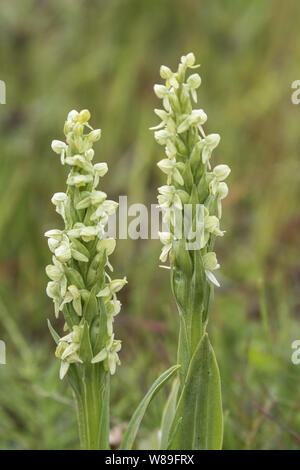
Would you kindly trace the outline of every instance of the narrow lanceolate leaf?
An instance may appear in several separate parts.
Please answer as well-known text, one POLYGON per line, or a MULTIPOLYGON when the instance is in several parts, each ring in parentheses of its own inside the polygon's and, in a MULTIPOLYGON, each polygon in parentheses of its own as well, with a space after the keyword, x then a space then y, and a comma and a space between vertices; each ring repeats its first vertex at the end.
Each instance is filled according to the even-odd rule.
POLYGON ((161 437, 160 450, 167 450, 168 446, 170 429, 175 416, 177 396, 179 387, 179 379, 175 378, 172 385, 171 391, 169 395, 168 399, 163 412, 161 427, 161 437))
POLYGON ((56 344, 58 344, 60 339, 59 335, 57 333, 54 328, 53 328, 49 319, 48 318, 47 323, 48 327, 52 337, 54 340, 56 344))
POLYGON ((84 319, 85 317, 89 323, 94 318, 98 311, 98 306, 97 299, 95 293, 95 289, 92 289, 84 306, 83 313, 84 319))
POLYGON ((100 389, 102 404, 101 410, 100 429, 100 438, 99 449, 110 450, 109 443, 109 429, 110 419, 109 415, 110 395, 110 376, 108 372, 104 372, 103 381, 103 385, 102 383, 100 389))
POLYGON ((127 429, 123 438, 120 450, 128 450, 132 449, 138 430, 147 408, 154 397, 158 393, 161 388, 176 372, 179 369, 180 365, 175 365, 163 373, 153 384, 137 408, 132 417, 130 421, 127 429))
POLYGON ((170 449, 177 450, 220 450, 222 446, 223 428, 223 422, 220 379, 219 372, 214 353, 206 332, 199 343, 191 360, 185 383, 178 404, 174 421, 170 433, 171 436, 177 426, 177 422, 181 421, 170 449))

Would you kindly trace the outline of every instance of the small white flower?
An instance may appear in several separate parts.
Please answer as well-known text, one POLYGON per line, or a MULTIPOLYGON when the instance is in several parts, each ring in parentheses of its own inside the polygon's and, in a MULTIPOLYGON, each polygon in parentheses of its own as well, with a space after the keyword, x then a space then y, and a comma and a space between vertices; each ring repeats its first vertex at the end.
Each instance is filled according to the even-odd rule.
POLYGON ((219 283, 212 272, 213 271, 219 269, 220 266, 217 261, 216 254, 213 252, 207 252, 203 257, 203 263, 207 279, 217 286, 217 287, 221 287, 219 283))
POLYGON ((218 145, 220 141, 220 135, 218 134, 209 134, 211 135, 207 135, 204 139, 204 144, 202 152, 202 160, 203 164, 209 163, 208 164, 210 169, 210 167, 209 160, 211 156, 212 152, 218 145))
POLYGON ((68 237, 64 235, 62 240, 59 244, 55 249, 54 253, 56 258, 62 263, 64 263, 71 259, 71 252, 70 243, 68 237))
POLYGON ((168 178, 167 183, 170 184, 173 178, 175 182, 176 182, 180 185, 184 185, 184 181, 182 176, 178 169, 179 165, 177 163, 175 159, 171 159, 167 158, 169 159, 164 159, 157 163, 158 167, 166 174, 168 175, 168 178))
POLYGON ((160 194, 158 197, 159 204, 161 208, 167 208, 171 206, 173 206, 178 209, 181 210, 183 206, 182 207, 182 202, 179 195, 178 196, 178 192, 174 186, 165 185, 158 188, 158 190, 160 194))
POLYGON ((189 67, 190 67, 194 66, 195 62, 195 55, 193 53, 189 53, 185 56, 182 56, 181 59, 181 63, 186 66, 189 67))
POLYGON ((154 136, 157 142, 161 145, 166 145, 168 141, 172 136, 169 132, 164 129, 157 131, 154 134, 154 136))
POLYGON ((163 104, 164 108, 168 111, 170 110, 169 95, 169 90, 166 86, 158 84, 155 84, 154 87, 154 91, 157 97, 163 100, 163 104))
POLYGON ((74 110, 73 110, 69 112, 67 117, 67 121, 70 122, 75 123, 77 120, 79 114, 78 111, 74 110))
POLYGON ((107 195, 105 192, 101 191, 99 191, 93 190, 91 194, 91 201, 92 205, 99 205, 103 203, 107 197, 107 195))
POLYGON ((92 161, 95 153, 93 149, 91 148, 89 149, 85 152, 85 157, 90 161, 92 161))
POLYGON ((73 302, 72 303, 73 307, 76 313, 80 316, 82 315, 82 310, 81 297, 80 293, 78 289, 75 285, 72 285, 68 286, 67 291, 65 295, 63 300, 60 305, 60 310, 62 310, 63 306, 67 303, 73 302))
POLYGON ((201 109, 195 109, 197 110, 192 110, 191 114, 187 116, 179 126, 178 125, 177 131, 179 134, 184 132, 186 131, 191 127, 199 126, 203 125, 206 121, 207 120, 207 116, 205 112, 201 109))
POLYGON ((79 119, 77 120, 83 124, 84 124, 89 121, 90 117, 91 119, 91 115, 89 111, 89 110, 86 109, 81 111, 80 112, 77 118, 79 119))
POLYGON ((65 160, 66 163, 71 166, 76 166, 85 170, 86 171, 92 171, 93 166, 92 165, 84 156, 80 155, 75 155, 71 157, 67 157, 65 160))
POLYGON ((87 174, 85 175, 77 173, 69 174, 69 175, 67 179, 67 184, 71 186, 80 187, 84 186, 93 181, 93 178, 91 174, 87 174))
POLYGON ((69 368, 70 364, 75 363, 83 363, 78 354, 80 348, 80 344, 82 336, 82 326, 73 325, 73 331, 64 337, 60 338, 59 343, 56 349, 55 354, 57 358, 61 359, 60 378, 62 380, 66 374, 69 368))
POLYGON ((53 281, 57 282, 59 285, 59 296, 62 297, 65 295, 67 287, 67 280, 64 271, 63 264, 59 261, 53 255, 53 265, 50 265, 46 266, 46 273, 49 278, 53 281))
POLYGON ((114 317, 119 314, 119 313, 121 309, 121 302, 117 300, 111 300, 105 304, 107 317, 107 332, 110 337, 113 333, 113 327, 114 317))
POLYGON ((127 280, 125 276, 123 279, 116 279, 112 281, 108 282, 110 283, 95 296, 99 297, 103 297, 108 298, 109 301, 112 297, 116 300, 115 294, 121 290, 127 283, 127 280))
POLYGON ((95 188, 98 186, 100 177, 102 177, 107 173, 108 169, 107 163, 103 162, 94 165, 95 177, 94 181, 93 188, 95 188))
POLYGON ((56 212, 60 215, 61 215, 64 220, 65 220, 65 207, 68 197, 65 193, 61 192, 57 192, 59 193, 55 193, 52 198, 51 201, 56 207, 56 212))
POLYGON ((91 219, 93 221, 98 219, 102 220, 107 221, 109 215, 111 215, 115 213, 118 207, 118 203, 114 201, 110 200, 105 200, 104 202, 99 205, 95 212, 92 214, 91 219))
POLYGON ((54 305, 55 312, 55 316, 58 317, 61 295, 61 287, 58 281, 49 281, 47 285, 46 292, 48 296, 48 297, 52 298, 54 305))
POLYGON ((61 162, 64 166, 65 160, 65 156, 67 148, 68 147, 67 144, 61 141, 57 140, 53 140, 51 144, 52 150, 56 153, 60 155, 61 159, 61 162))
POLYGON ((99 242, 97 244, 97 250, 100 251, 105 250, 108 256, 112 254, 115 249, 116 245, 116 240, 113 238, 107 238, 105 239, 99 240, 99 242))
POLYGON ((81 237, 83 241, 88 242, 92 240, 94 240, 97 235, 97 228, 94 226, 83 226, 80 231, 80 237, 81 237))
POLYGON ((87 138, 88 142, 93 143, 99 140, 101 136, 101 129, 94 129, 96 130, 92 130, 87 136, 87 138))
POLYGON ((48 231, 43 234, 47 237, 50 237, 55 239, 59 241, 61 240, 63 235, 63 230, 53 229, 48 231))
POLYGON ((164 97, 168 96, 169 91, 167 87, 163 85, 157 84, 155 84, 154 87, 154 91, 157 97, 161 99, 166 98, 164 97))
POLYGON ((94 165, 94 169, 97 174, 101 177, 103 177, 108 171, 108 166, 106 162, 101 162, 103 163, 98 163, 94 165))
POLYGON ((58 247, 60 242, 57 239, 53 238, 48 238, 48 244, 49 248, 52 253, 55 253, 56 248, 58 247))
POLYGON ((228 165, 222 164, 220 165, 218 165, 213 169, 213 173, 218 181, 220 182, 225 180, 229 175, 231 171, 231 170, 228 165))
POLYGON ((218 218, 215 216, 206 216, 205 219, 205 231, 212 233, 217 236, 223 236, 224 234, 224 232, 220 230, 219 226, 220 222, 218 218))
POLYGON ((109 371, 111 375, 115 375, 114 374, 116 370, 116 365, 120 364, 118 353, 121 349, 121 341, 117 340, 114 340, 114 335, 111 335, 106 344, 105 348, 104 348, 91 360, 92 364, 104 361, 104 368, 109 371))
POLYGON ((228 193, 228 187, 226 183, 224 182, 219 182, 216 190, 216 194, 218 201, 218 216, 220 220, 222 213, 222 207, 221 200, 222 200, 227 197, 228 193))
POLYGON ((158 232, 158 233, 160 240, 164 246, 163 246, 160 257, 159 259, 163 262, 166 262, 167 258, 169 253, 172 248, 173 235, 171 233, 167 232, 158 232))
POLYGON ((199 74, 195 73, 195 74, 190 75, 187 80, 187 86, 190 92, 195 103, 197 102, 197 92, 196 90, 200 87, 201 83, 201 78, 199 74))
POLYGON ((177 79, 177 74, 172 72, 172 71, 170 68, 163 65, 162 65, 160 69, 160 74, 162 78, 166 80, 166 86, 169 90, 172 86, 176 90, 179 86, 177 79))
MULTIPOLYGON (((174 133, 176 129, 176 126, 174 121, 171 117, 169 113, 164 110, 159 109, 155 109, 154 111, 160 118, 162 120, 161 123, 156 126, 150 128, 150 130, 158 130, 164 128, 162 127, 166 127, 168 130, 173 132, 174 133)), ((158 137, 159 139, 159 135, 158 133, 158 137)))

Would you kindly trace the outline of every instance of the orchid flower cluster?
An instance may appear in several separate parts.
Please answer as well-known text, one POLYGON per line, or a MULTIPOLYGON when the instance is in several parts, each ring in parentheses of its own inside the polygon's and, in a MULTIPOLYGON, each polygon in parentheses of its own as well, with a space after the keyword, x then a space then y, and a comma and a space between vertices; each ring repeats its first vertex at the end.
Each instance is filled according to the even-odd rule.
POLYGON ((184 204, 191 204, 194 208, 198 205, 201 209, 201 216, 200 225, 203 229, 200 247, 203 265, 208 280, 219 287, 219 283, 212 272, 220 267, 215 254, 212 250, 214 241, 216 236, 223 236, 224 232, 220 228, 220 220, 222 213, 222 206, 221 201, 228 195, 228 187, 224 181, 230 173, 230 168, 226 165, 218 165, 212 169, 210 159, 213 151, 218 145, 221 139, 218 134, 205 134, 203 126, 207 120, 207 116, 203 109, 193 109, 192 102, 197 103, 197 90, 202 82, 198 73, 193 73, 185 80, 187 70, 199 67, 195 62, 195 57, 193 53, 183 56, 176 72, 165 66, 160 68, 160 75, 165 81, 165 85, 159 84, 154 85, 154 91, 157 97, 163 100, 163 109, 154 109, 162 123, 153 128, 156 141, 161 145, 165 146, 166 157, 159 162, 158 166, 163 173, 167 175, 167 183, 159 188, 158 202, 163 214, 163 220, 168 224, 168 230, 159 233, 163 246, 160 258, 161 262, 166 262, 169 254, 172 267, 182 256, 182 245, 176 237, 176 211, 183 211, 184 204))
POLYGON ((53 263, 45 268, 50 281, 47 286, 47 295, 53 299, 56 318, 63 311, 67 335, 59 339, 55 355, 61 360, 60 378, 64 377, 72 363, 83 364, 86 360, 87 354, 82 357, 83 340, 88 345, 92 353, 88 360, 89 364, 103 361, 104 369, 114 375, 119 359, 118 354, 122 343, 114 338, 113 327, 114 317, 120 312, 121 304, 116 294, 127 282, 126 278, 112 280, 109 273, 113 270, 108 258, 113 252, 116 244, 114 239, 105 237, 105 229, 109 216, 116 212, 118 205, 115 201, 108 200, 106 193, 98 189, 99 180, 108 172, 107 163, 92 163, 94 155, 93 144, 101 138, 101 130, 92 128, 89 123, 90 114, 88 110, 77 111, 73 110, 69 114, 64 127, 66 142, 56 140, 52 142, 52 150, 60 156, 61 164, 71 167, 67 179, 67 191, 54 194, 51 201, 64 222, 64 229, 53 229, 45 233, 52 256, 53 263))

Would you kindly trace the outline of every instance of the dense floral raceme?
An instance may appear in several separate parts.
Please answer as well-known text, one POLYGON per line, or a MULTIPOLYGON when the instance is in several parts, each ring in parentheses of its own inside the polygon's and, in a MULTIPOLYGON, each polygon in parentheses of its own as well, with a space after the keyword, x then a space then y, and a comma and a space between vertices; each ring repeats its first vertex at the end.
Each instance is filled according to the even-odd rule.
POLYGON ((224 181, 230 173, 230 168, 226 165, 221 164, 212 169, 210 159, 213 151, 218 145, 221 139, 218 134, 205 134, 203 127, 207 120, 207 116, 203 109, 193 109, 192 102, 197 102, 197 90, 202 82, 198 73, 191 73, 186 80, 186 70, 196 68, 194 53, 183 56, 176 72, 165 66, 160 67, 160 75, 165 81, 165 85, 158 84, 153 87, 158 98, 162 99, 164 109, 156 109, 155 112, 161 120, 160 124, 154 128, 156 141, 165 147, 166 157, 161 160, 158 165, 162 172, 167 175, 167 183, 158 189, 159 193, 158 200, 163 213, 163 219, 169 229, 159 233, 163 247, 160 259, 164 263, 170 255, 171 268, 180 269, 188 275, 193 270, 194 256, 187 246, 181 243, 180 238, 191 241, 193 237, 188 235, 190 230, 194 228, 193 234, 199 238, 196 249, 200 250, 202 266, 205 272, 207 282, 219 285, 213 272, 220 267, 213 249, 214 241, 217 236, 223 236, 224 232, 220 228, 220 220, 222 213, 221 201, 228 195, 228 187, 224 181), (180 223, 189 220, 184 213, 184 207, 191 206, 190 229, 180 223), (182 237, 177 235, 178 221, 180 225, 182 237))
POLYGON ((127 283, 126 278, 112 280, 109 273, 114 271, 107 257, 115 250, 115 239, 105 237, 105 228, 109 216, 115 213, 118 203, 107 199, 106 193, 97 189, 100 179, 109 171, 106 163, 93 163, 94 151, 92 145, 102 137, 100 129, 93 130, 89 124, 90 114, 88 110, 78 112, 74 110, 69 113, 64 129, 66 143, 56 140, 52 141, 52 149, 60 156, 62 164, 71 167, 67 179, 67 191, 54 194, 51 201, 64 222, 64 228, 50 230, 45 233, 52 256, 53 263, 45 268, 50 281, 47 286, 47 295, 53 299, 56 317, 61 310, 64 314, 66 335, 59 340, 55 355, 61 360, 60 378, 64 377, 72 363, 81 364, 85 362, 94 363, 103 361, 104 368, 113 375, 119 362, 118 354, 122 343, 114 338, 113 327, 114 317, 120 312, 121 306, 116 294, 127 283))

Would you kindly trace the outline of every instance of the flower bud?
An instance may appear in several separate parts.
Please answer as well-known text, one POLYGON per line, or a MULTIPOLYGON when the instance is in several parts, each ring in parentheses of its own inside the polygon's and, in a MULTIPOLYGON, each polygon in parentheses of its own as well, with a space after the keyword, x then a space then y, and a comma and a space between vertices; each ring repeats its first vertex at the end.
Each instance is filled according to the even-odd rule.
POLYGON ((193 110, 189 118, 190 124, 193 125, 203 125, 207 120, 207 116, 205 112, 201 109, 197 109, 199 110, 193 110))
POLYGON ((59 193, 55 193, 52 198, 51 201, 55 206, 57 206, 63 203, 67 200, 68 196, 65 193, 61 192, 57 192, 59 193))
POLYGON ((199 74, 195 73, 195 74, 190 75, 188 79, 187 80, 187 85, 188 85, 190 89, 197 89, 201 84, 201 78, 199 74))
POLYGON ((48 245, 51 252, 54 253, 59 244, 59 241, 57 239, 53 238, 49 238, 48 241, 48 245))
POLYGON ((162 99, 167 96, 169 92, 168 91, 167 87, 163 85, 155 84, 154 87, 154 91, 157 97, 161 99, 162 99))
POLYGON ((92 131, 87 135, 87 140, 92 143, 93 143, 99 140, 101 136, 101 129, 96 129, 92 131))
POLYGON ((219 219, 215 216, 208 216, 206 217, 205 218, 205 229, 210 232, 212 232, 217 228, 219 227, 219 219))
POLYGON ((78 111, 74 110, 73 110, 68 113, 67 121, 73 123, 71 122, 75 122, 77 119, 79 114, 78 111))
POLYGON ((54 281, 58 281, 60 280, 62 276, 62 272, 57 266, 53 265, 48 265, 45 270, 48 277, 54 281))
POLYGON ((104 163, 98 163, 94 165, 94 169, 99 176, 101 177, 105 175, 107 173, 108 169, 107 163, 103 162, 104 163))
POLYGON ((120 291, 127 283, 127 281, 126 277, 123 279, 116 279, 110 282, 110 290, 112 293, 116 293, 120 291))
POLYGON ((160 69, 160 74, 161 78, 166 79, 167 79, 171 78, 173 74, 171 69, 169 67, 162 65, 160 69))
POLYGON ((88 150, 85 153, 86 158, 90 161, 92 161, 93 157, 94 157, 94 153, 95 153, 93 149, 92 148, 88 150))
POLYGON ((66 150, 67 148, 67 144, 61 141, 57 140, 53 140, 51 144, 51 147, 54 152, 58 154, 60 154, 66 150))
POLYGON ((159 130, 154 133, 154 136, 157 142, 161 145, 166 145, 168 140, 170 136, 169 132, 165 130, 159 130))
POLYGON ((208 147, 212 150, 217 147, 220 141, 220 135, 216 133, 212 134, 210 134, 205 137, 205 142, 208 147))
POLYGON ((62 238, 63 233, 62 231, 57 229, 53 229, 53 230, 46 231, 44 235, 47 237, 56 238, 54 239, 61 240, 62 238))
POLYGON ((68 242, 64 242, 64 241, 56 248, 54 253, 56 257, 59 261, 63 263, 69 261, 67 260, 71 259, 71 252, 70 247, 68 242))
POLYGON ((67 180, 67 184, 71 186, 81 187, 84 186, 93 181, 93 178, 91 174, 83 175, 78 173, 76 174, 72 174, 74 175, 69 174, 67 180))
POLYGON ((218 269, 220 266, 217 261, 216 255, 215 252, 207 252, 203 257, 203 262, 204 268, 210 271, 212 271, 218 269))
POLYGON ((86 109, 84 110, 82 110, 79 114, 78 119, 80 123, 84 124, 90 120, 91 116, 90 112, 86 109))
POLYGON ((108 238, 100 240, 99 240, 97 244, 97 250, 100 251, 105 250, 108 256, 112 254, 115 248, 116 244, 116 240, 112 238, 108 238))
POLYGON ((49 281, 47 285, 46 292, 48 296, 49 297, 53 299, 57 297, 59 297, 60 293, 59 283, 54 281, 49 281))
POLYGON ((221 165, 217 165, 213 170, 213 172, 216 177, 218 181, 222 181, 226 179, 229 175, 231 171, 228 165, 222 164, 221 165))
POLYGON ((91 203, 94 205, 98 205, 102 203, 107 197, 107 195, 105 192, 101 191, 93 191, 91 195, 91 203))
POLYGON ((95 226, 89 226, 87 227, 85 226, 81 229, 80 234, 80 235, 83 241, 88 242, 95 239, 95 238, 97 234, 97 230, 95 226))
POLYGON ((217 187, 217 194, 219 199, 223 199, 227 197, 228 193, 228 187, 226 183, 224 182, 220 182, 217 187))
POLYGON ((189 53, 185 56, 182 56, 181 59, 181 63, 189 67, 193 66, 195 63, 195 57, 193 53, 189 53))

